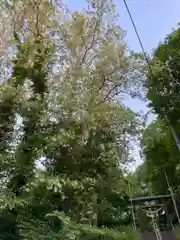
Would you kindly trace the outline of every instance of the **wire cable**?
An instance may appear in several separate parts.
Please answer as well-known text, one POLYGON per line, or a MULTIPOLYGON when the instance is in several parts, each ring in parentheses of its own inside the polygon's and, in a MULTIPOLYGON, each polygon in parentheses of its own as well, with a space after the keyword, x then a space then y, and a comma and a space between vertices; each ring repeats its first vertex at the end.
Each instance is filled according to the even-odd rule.
MULTIPOLYGON (((146 53, 141 39, 136 26, 132 16, 131 12, 129 8, 126 0, 123 0, 124 4, 126 8, 131 21, 136 34, 142 50, 144 56, 148 66, 150 73, 151 77, 153 77, 153 73, 152 68, 150 64, 149 60, 146 53)), ((172 199, 174 204, 175 209, 178 220, 179 226, 180 224, 180 220, 179 213, 177 209, 176 202, 174 196, 175 195, 173 195, 172 199)), ((169 187, 169 182, 168 185, 168 186, 171 194, 175 194, 173 192, 171 187, 169 187)), ((177 146, 179 150, 180 150, 180 149, 176 141, 176 136, 174 136, 174 133, 173 135, 177 146)), ((172 129, 172 126, 169 121, 167 114, 165 114, 166 117, 169 123, 172 129)), ((166 179, 168 183, 168 180, 166 175, 165 174, 166 178, 166 179)), ((172 133, 173 133, 174 130, 173 128, 173 132, 171 129, 172 133)))
POLYGON ((148 66, 151 76, 152 77, 153 77, 153 73, 152 68, 149 61, 148 57, 146 53, 141 39, 134 21, 130 10, 126 1, 127 0, 123 0, 125 6, 131 21, 137 37, 139 42, 144 56, 148 66))

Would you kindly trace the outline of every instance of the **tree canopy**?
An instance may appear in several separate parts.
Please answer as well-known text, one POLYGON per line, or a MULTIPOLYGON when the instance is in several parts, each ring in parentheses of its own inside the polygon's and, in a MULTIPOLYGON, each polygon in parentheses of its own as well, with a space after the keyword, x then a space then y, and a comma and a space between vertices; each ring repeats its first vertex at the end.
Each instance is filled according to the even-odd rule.
MULTIPOLYGON (((157 119, 153 122, 145 129, 142 140, 142 154, 144 161, 142 168, 149 172, 146 174, 146 180, 149 184, 149 191, 157 194, 168 193, 164 172, 166 172, 170 182, 175 191, 179 192, 179 156, 180 156, 175 139, 172 133, 172 128, 179 139, 179 127, 180 129, 179 120, 180 119, 179 112, 179 64, 178 66, 179 58, 179 49, 180 29, 178 28, 172 31, 165 39, 163 43, 162 41, 155 50, 150 64, 150 68, 145 83, 150 109, 157 114, 157 119)), ((144 178, 144 173, 140 173, 144 178)))
POLYGON ((140 131, 140 119, 134 112, 123 105, 120 98, 126 94, 133 97, 137 95, 140 82, 141 70, 144 66, 137 58, 137 56, 130 53, 124 39, 124 34, 122 30, 116 23, 115 7, 110 0, 102 1, 87 1, 87 8, 81 12, 71 12, 59 1, 38 0, 16 1, 8 1, 4 0, 1 4, 1 55, 0 116, 0 186, 1 190, 0 233, 0 239, 27 239, 31 240, 50 239, 78 239, 97 239, 100 235, 110 239, 132 239, 136 237, 129 229, 118 229, 120 225, 129 224, 130 220, 127 198, 128 194, 126 178, 127 166, 132 160, 131 152, 132 142, 138 135, 140 131), (117 228, 113 232, 109 228, 117 228))
POLYGON ((148 92, 147 97, 150 102, 150 106, 154 109, 156 113, 163 117, 166 115, 174 122, 177 122, 179 118, 179 99, 178 95, 179 91, 179 64, 178 66, 180 54, 179 50, 180 28, 174 30, 165 38, 164 42, 159 44, 159 46, 155 49, 153 57, 151 64, 152 72, 149 73, 146 84, 148 92))

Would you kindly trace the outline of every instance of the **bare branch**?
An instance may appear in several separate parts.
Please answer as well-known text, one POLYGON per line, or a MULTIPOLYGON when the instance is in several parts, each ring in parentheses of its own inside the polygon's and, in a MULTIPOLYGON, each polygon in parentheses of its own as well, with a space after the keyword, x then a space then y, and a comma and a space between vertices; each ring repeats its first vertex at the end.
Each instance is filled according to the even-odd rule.
POLYGON ((81 66, 83 64, 87 55, 87 54, 92 48, 94 44, 95 40, 95 34, 97 30, 98 25, 100 21, 101 20, 97 19, 96 22, 93 33, 92 41, 89 47, 86 48, 85 46, 86 49, 84 55, 82 59, 81 66))
POLYGON ((36 17, 35 15, 36 18, 36 22, 35 24, 36 30, 36 37, 40 36, 39 23, 39 6, 40 2, 37 0, 36 2, 35 0, 34 7, 33 5, 35 12, 36 17))
MULTIPOLYGON (((110 97, 112 98, 109 98, 110 96, 117 87, 120 86, 121 83, 118 83, 114 85, 109 91, 106 95, 103 100, 96 104, 96 106, 100 105, 100 104, 105 102, 107 100, 113 100, 111 99, 121 93, 127 94, 127 92, 125 92, 125 91, 121 89, 121 90, 113 94, 114 95, 110 97)), ((125 73, 121 76, 121 80, 123 77, 126 73, 125 73)))
POLYGON ((32 31, 33 30, 27 27, 24 29, 30 31, 36 38, 36 34, 32 31))
POLYGON ((123 93, 123 94, 127 94, 127 92, 123 90, 121 90, 113 94, 110 98, 106 98, 106 100, 104 97, 104 101, 109 100, 110 101, 111 100, 116 96, 123 93))
POLYGON ((107 79, 107 76, 104 76, 103 79, 103 81, 101 85, 97 91, 97 93, 102 90, 102 89, 104 86, 107 79))
POLYGON ((101 85, 97 91, 97 93, 102 90, 106 82, 106 81, 108 78, 109 77, 115 72, 113 71, 107 75, 103 77, 103 80, 101 85))
POLYGON ((87 48, 85 40, 83 36, 81 36, 81 38, 83 41, 85 48, 86 49, 87 48))

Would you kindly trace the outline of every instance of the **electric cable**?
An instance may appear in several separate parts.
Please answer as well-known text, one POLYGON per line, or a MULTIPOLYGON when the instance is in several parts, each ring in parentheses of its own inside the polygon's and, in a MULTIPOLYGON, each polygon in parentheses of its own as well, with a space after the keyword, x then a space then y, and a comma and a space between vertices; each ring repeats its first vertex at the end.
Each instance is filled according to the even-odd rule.
POLYGON ((152 68, 150 64, 149 60, 144 48, 141 38, 136 26, 134 21, 130 10, 126 1, 127 0, 123 0, 125 6, 129 16, 134 29, 140 45, 144 56, 148 66, 151 76, 152 77, 153 77, 153 73, 152 68))
MULTIPOLYGON (((123 0, 125 6, 129 16, 135 32, 137 37, 142 50, 144 56, 147 63, 149 70, 151 79, 153 77, 153 73, 152 68, 150 64, 149 60, 144 48, 140 35, 137 29, 136 25, 134 21, 129 7, 126 0, 123 0)), ((177 209, 176 202, 174 196, 174 194, 171 187, 169 187, 169 182, 168 185, 172 198, 176 213, 178 220, 179 226, 180 224, 180 217, 177 209)), ((174 133, 174 130, 171 124, 167 115, 165 114, 166 117, 170 126, 173 131, 171 130, 173 135, 177 146, 180 151, 180 146, 178 143, 177 145, 177 141, 176 137, 177 138, 174 133)), ((168 182, 166 174, 165 177, 166 175, 166 179, 168 182)))

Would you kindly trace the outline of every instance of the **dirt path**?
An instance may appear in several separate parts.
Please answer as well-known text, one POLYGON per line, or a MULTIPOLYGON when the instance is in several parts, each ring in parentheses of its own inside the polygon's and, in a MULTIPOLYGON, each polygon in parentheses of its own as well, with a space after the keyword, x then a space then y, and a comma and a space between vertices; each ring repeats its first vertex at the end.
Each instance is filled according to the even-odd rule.
MULTIPOLYGON (((155 234, 151 232, 149 232, 141 234, 141 240, 157 240, 155 234)), ((164 232, 160 233, 162 234, 162 240, 176 240, 176 238, 173 232, 164 232)))

